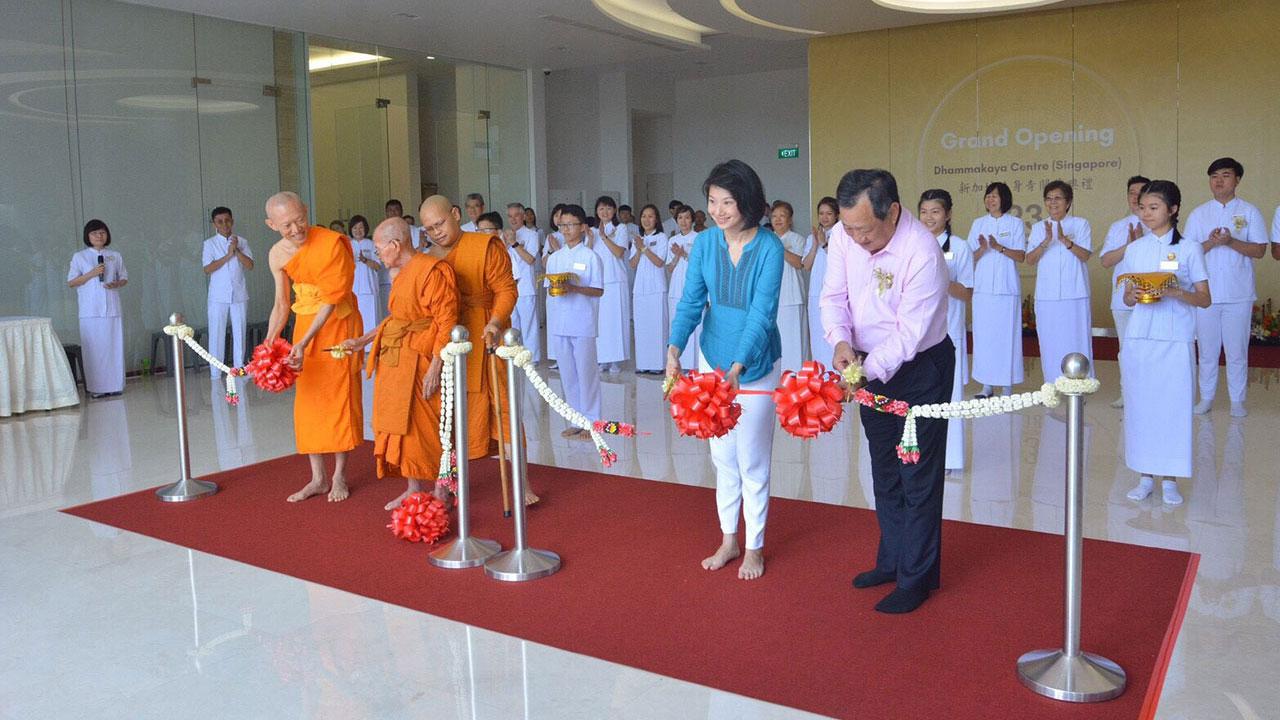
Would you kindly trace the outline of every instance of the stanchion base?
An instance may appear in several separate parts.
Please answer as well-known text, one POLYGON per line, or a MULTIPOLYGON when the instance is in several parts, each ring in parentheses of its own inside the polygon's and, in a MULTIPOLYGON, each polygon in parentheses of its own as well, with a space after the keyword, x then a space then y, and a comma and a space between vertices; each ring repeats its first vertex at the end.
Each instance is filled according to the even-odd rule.
POLYGON ((456 569, 476 567, 483 564, 489 558, 501 551, 501 545, 496 541, 471 537, 464 539, 456 539, 429 554, 428 562, 435 566, 448 569, 456 569))
POLYGON ((1094 654, 1082 652, 1074 657, 1067 657, 1061 649, 1030 651, 1020 657, 1017 663, 1018 676, 1023 685, 1040 695, 1067 702, 1096 702, 1110 700, 1122 694, 1126 685, 1126 675, 1122 668, 1110 660, 1094 654))
POLYGON ((198 499, 216 493, 219 488, 215 483, 191 479, 179 482, 156 490, 156 494, 159 499, 166 502, 184 502, 198 499))
POLYGON ((530 580, 549 576, 560 569, 561 563, 559 555, 550 551, 525 548, 521 550, 514 549, 494 555, 485 564, 485 574, 491 578, 502 581, 514 582, 530 580))

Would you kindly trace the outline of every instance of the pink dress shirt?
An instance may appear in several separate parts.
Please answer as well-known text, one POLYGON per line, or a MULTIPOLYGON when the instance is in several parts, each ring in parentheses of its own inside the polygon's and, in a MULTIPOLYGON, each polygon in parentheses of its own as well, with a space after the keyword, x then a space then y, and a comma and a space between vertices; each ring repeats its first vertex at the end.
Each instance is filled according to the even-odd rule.
POLYGON ((862 365, 868 379, 888 382, 903 364, 915 358, 918 353, 940 343, 947 335, 948 270, 941 247, 932 233, 904 208, 893 236, 888 244, 875 254, 869 253, 851 239, 840 222, 835 225, 830 235, 828 265, 820 299, 821 318, 826 340, 832 347, 844 341, 857 351, 867 353, 862 365))

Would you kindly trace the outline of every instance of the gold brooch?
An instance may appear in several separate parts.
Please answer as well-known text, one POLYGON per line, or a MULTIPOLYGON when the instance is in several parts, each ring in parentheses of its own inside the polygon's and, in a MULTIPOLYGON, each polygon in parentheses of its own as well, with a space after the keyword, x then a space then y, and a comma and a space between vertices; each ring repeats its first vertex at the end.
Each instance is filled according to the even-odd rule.
POLYGON ((1169 261, 1173 261, 1177 259, 1176 253, 1170 252, 1167 256, 1167 260, 1169 261))
POLYGON ((877 295, 884 296, 885 292, 892 288, 894 277, 892 273, 886 272, 879 268, 875 268, 873 272, 873 276, 876 282, 877 288, 877 295))
POLYGON ((1236 231, 1240 231, 1244 229, 1247 225, 1247 219, 1243 215, 1234 216, 1234 225, 1236 231))

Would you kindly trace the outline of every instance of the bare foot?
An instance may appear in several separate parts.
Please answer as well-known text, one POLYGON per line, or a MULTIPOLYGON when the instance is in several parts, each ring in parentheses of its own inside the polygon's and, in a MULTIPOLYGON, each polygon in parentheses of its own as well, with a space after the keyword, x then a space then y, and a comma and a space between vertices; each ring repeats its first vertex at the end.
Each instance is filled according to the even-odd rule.
POLYGON ((291 495, 287 499, 288 502, 300 502, 313 496, 323 494, 329 491, 328 483, 322 480, 313 479, 300 490, 291 495))
POLYGON ((438 481, 434 487, 432 493, 434 497, 444 504, 446 508, 451 507, 451 491, 438 481))
POLYGON ((540 502, 540 497, 530 490, 526 488, 525 493, 525 506, 527 507, 532 506, 540 502))
POLYGON ((328 502, 340 502, 346 500, 349 496, 349 489, 344 477, 339 475, 335 475, 332 482, 332 488, 328 494, 328 502))
POLYGON ((744 580, 753 580, 761 577, 764 573, 764 565, 762 549, 747 549, 739 569, 738 578, 744 580))
POLYGON ((726 538, 716 552, 711 556, 704 559, 701 564, 704 569, 711 570, 716 570, 720 569, 740 555, 740 551, 736 539, 730 539, 726 538))
POLYGON ((409 490, 406 490, 384 506, 384 510, 391 511, 401 506, 403 500, 413 493, 409 490))

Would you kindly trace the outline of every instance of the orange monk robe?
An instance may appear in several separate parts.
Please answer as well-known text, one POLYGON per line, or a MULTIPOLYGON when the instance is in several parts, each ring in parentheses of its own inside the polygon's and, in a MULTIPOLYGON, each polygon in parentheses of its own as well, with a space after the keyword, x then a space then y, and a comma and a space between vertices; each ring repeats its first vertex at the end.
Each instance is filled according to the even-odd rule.
POLYGON ((499 359, 497 388, 491 387, 487 353, 484 349, 482 333, 490 318, 496 316, 502 331, 510 326, 510 318, 518 296, 509 254, 499 238, 485 234, 464 232, 445 260, 454 270, 460 295, 459 323, 467 327, 475 348, 468 356, 467 365, 468 439, 470 459, 485 457, 496 453, 496 442, 510 441, 506 392, 506 363, 499 359), (496 427, 491 398, 495 394, 502 412, 502 427, 496 427))
POLYGON ((307 334, 322 304, 334 305, 332 312, 305 350, 302 370, 295 385, 294 422, 297 451, 302 454, 345 452, 353 449, 364 439, 360 379, 361 352, 336 359, 327 350, 345 340, 363 335, 362 323, 353 293, 354 259, 349 240, 339 233, 313 226, 308 231, 306 241, 282 269, 292 282, 295 299, 292 309, 296 316, 292 339, 295 343, 307 334))
POLYGON ((394 278, 388 301, 389 315, 379 326, 370 349, 366 372, 375 376, 373 412, 373 424, 378 477, 433 478, 437 476, 442 449, 438 431, 441 395, 438 391, 429 399, 423 399, 422 384, 431 363, 449 341, 452 328, 457 324, 457 287, 452 269, 444 261, 425 254, 415 254, 394 278))

